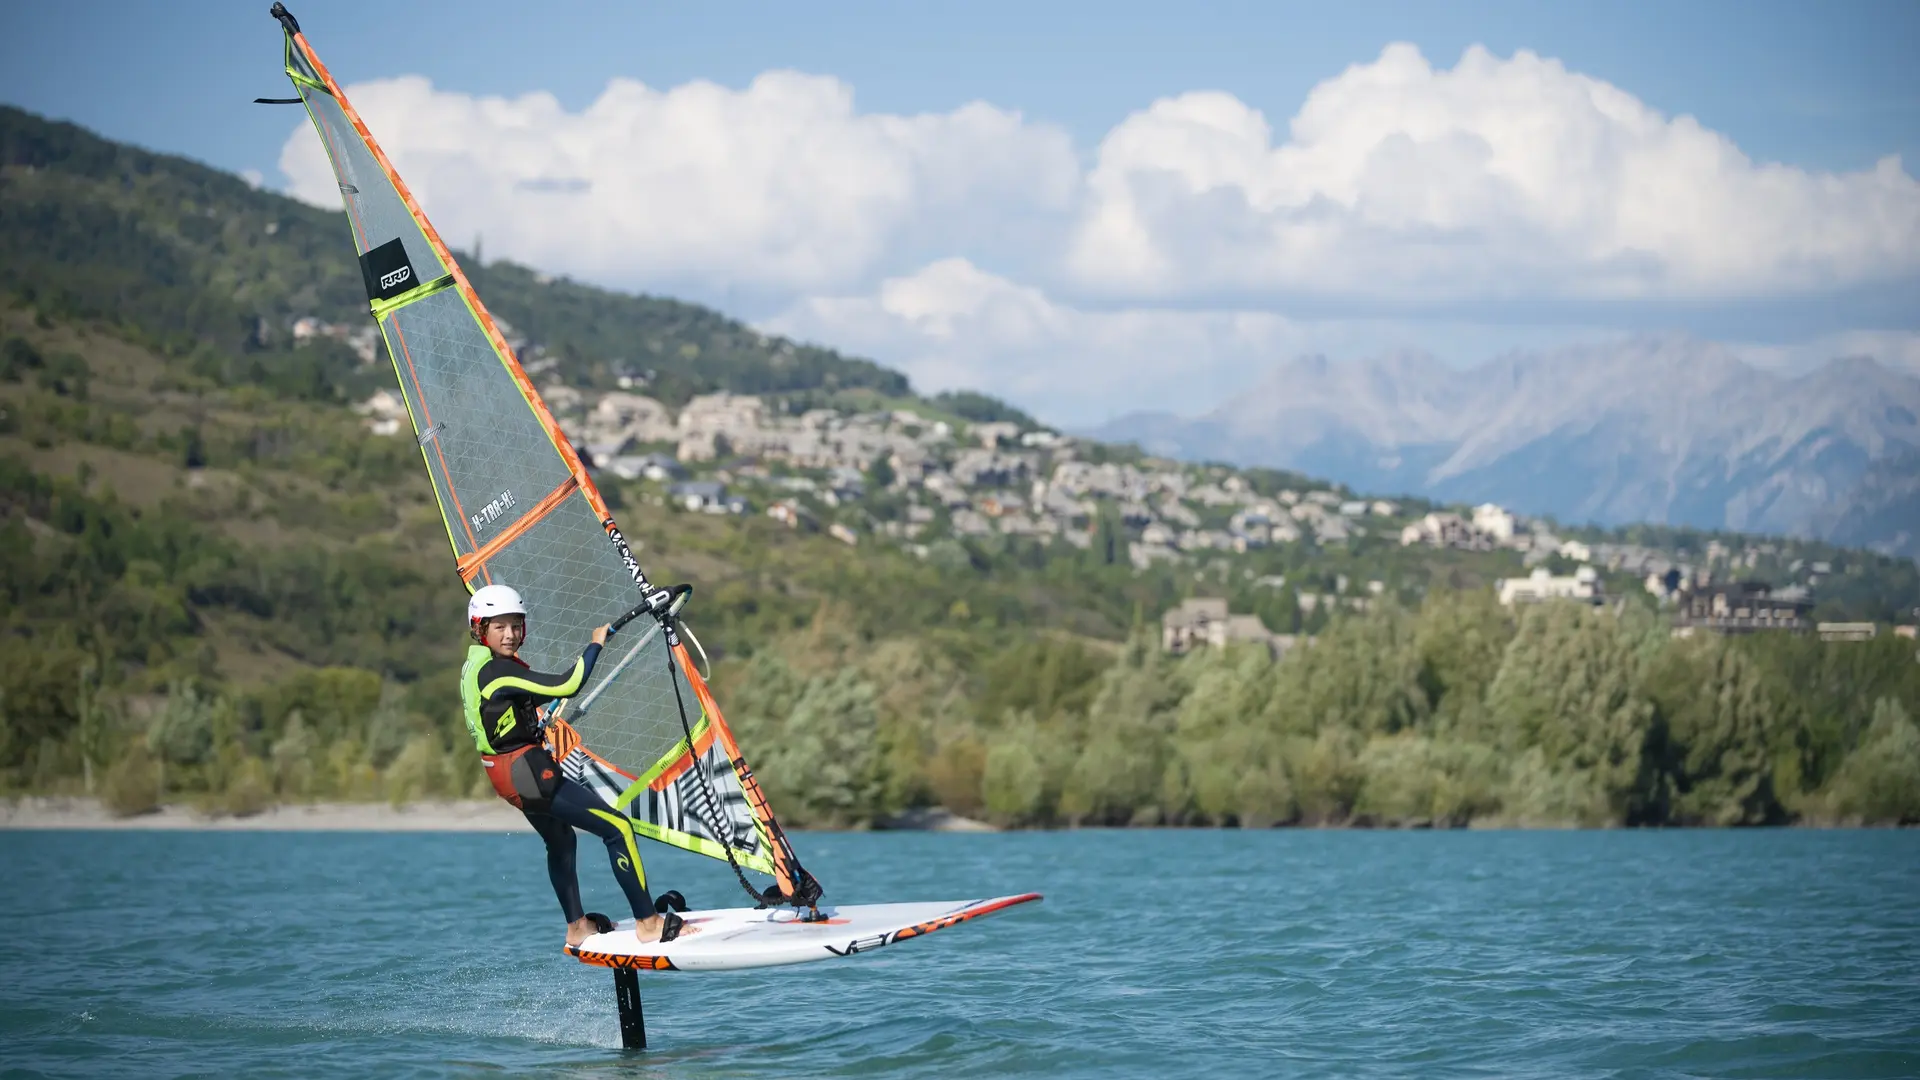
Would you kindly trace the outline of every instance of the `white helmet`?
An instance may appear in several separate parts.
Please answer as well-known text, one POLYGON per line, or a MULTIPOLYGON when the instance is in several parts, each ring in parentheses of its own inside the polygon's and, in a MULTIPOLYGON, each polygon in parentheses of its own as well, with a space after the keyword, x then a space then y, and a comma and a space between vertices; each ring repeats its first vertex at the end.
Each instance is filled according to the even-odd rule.
POLYGON ((468 612, 470 622, 508 614, 526 614, 526 608, 520 595, 513 589, 504 585, 492 584, 484 586, 473 593, 469 601, 468 612))

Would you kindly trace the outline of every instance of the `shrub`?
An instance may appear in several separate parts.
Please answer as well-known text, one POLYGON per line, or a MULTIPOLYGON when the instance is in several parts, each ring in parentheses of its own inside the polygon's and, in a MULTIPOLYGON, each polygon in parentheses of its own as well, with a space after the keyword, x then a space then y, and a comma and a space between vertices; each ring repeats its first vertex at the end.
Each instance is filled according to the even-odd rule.
POLYGON ((1899 703, 1887 697, 1875 703, 1872 722, 1861 745, 1848 756, 1828 787, 1828 804, 1841 820, 1880 824, 1908 824, 1920 822, 1920 731, 1899 703))
POLYGON ((250 755, 243 758, 234 769, 216 804, 217 810, 235 817, 245 817, 260 813, 274 804, 272 776, 266 763, 259 758, 250 755))
POLYGON ((159 808, 162 780, 160 764, 146 747, 136 742, 108 769, 101 786, 102 805, 116 817, 130 817, 155 811, 159 808))
POLYGON ((396 808, 418 799, 442 794, 447 786, 447 754, 439 738, 421 733, 413 737, 387 767, 384 778, 386 795, 390 804, 396 808))

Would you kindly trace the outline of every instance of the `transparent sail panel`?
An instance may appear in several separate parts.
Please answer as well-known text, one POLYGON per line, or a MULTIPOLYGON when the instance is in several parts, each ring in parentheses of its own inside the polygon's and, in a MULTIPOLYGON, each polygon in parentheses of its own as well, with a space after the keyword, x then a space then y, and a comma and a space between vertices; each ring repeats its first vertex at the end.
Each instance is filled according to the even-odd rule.
MULTIPOLYGON (((725 854, 668 834, 725 841, 754 856, 755 867, 765 858, 762 839, 740 783, 709 727, 696 691, 683 680, 668 672, 669 647, 657 622, 634 622, 607 643, 587 690, 559 710, 598 761, 591 768, 578 761, 569 766, 637 821, 656 826, 655 838, 720 858, 725 854), (687 753, 686 732, 694 734, 694 754, 687 753)), ((537 669, 561 671, 585 644, 592 630, 616 617, 639 596, 636 590, 617 586, 625 572, 585 498, 576 496, 549 512, 487 560, 494 579, 513 585, 527 600, 529 635, 521 655, 537 669)))
MULTIPOLYGON (((570 477, 570 471, 458 289, 446 289, 388 312, 381 322, 451 534, 460 554, 472 553, 504 533, 570 477)), ((596 521, 591 531, 605 537, 596 521)))
POLYGON ((418 279, 416 284, 425 284, 449 272, 413 218, 404 201, 337 101, 330 95, 301 86, 302 93, 332 163, 355 238, 357 254, 362 255, 398 238, 418 279))
MULTIPOLYGON (((592 688, 566 709, 567 719, 598 754, 636 776, 646 777, 685 741, 680 714, 667 668, 669 651, 657 623, 642 627, 639 623, 610 642, 592 688)), ((681 686, 688 729, 698 729, 701 718, 699 703, 681 686)))
POLYGON ((323 82, 317 71, 310 63, 292 37, 288 35, 285 40, 285 62, 290 75, 294 76, 297 87, 302 79, 317 86, 323 82))
MULTIPOLYGON (((556 671, 586 646, 591 630, 614 619, 638 602, 639 596, 585 498, 575 495, 550 511, 486 561, 491 578, 518 590, 528 606, 529 635, 521 656, 536 669, 556 671)), ((643 624, 636 622, 614 640, 604 663, 613 660, 638 634, 643 624)), ((618 761, 625 768, 646 768, 671 745, 670 739, 644 760, 618 761)), ((667 711, 673 710, 668 688, 667 711)), ((677 735, 677 714, 671 720, 677 735)), ((603 674, 597 670, 594 679, 599 682, 603 674)))

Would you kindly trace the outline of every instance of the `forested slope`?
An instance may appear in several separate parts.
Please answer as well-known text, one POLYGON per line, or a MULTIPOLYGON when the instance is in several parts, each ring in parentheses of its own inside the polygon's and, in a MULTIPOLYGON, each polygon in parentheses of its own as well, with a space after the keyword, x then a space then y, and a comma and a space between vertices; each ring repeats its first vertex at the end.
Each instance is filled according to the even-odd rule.
MULTIPOLYGON (((849 546, 767 521, 671 512, 652 485, 607 481, 652 577, 697 584, 692 620, 715 653, 718 690, 782 813, 800 823, 856 825, 905 806, 936 803, 1010 823, 1736 823, 1920 819, 1920 668, 1908 639, 1830 645, 1804 638, 1675 641, 1653 612, 1537 608, 1518 618, 1491 602, 1490 581, 1521 570, 1512 553, 1426 552, 1372 536, 1338 547, 1289 546, 1219 567, 1129 566, 1109 520, 1087 550, 1004 537, 941 542, 925 559, 886 545, 849 546), (1158 613, 1193 594, 1217 595, 1318 640, 1276 662, 1260 649, 1171 658, 1157 649, 1158 613), (1262 574, 1330 591, 1377 577, 1389 588, 1366 612, 1303 617, 1293 590, 1259 590, 1262 574)), ((459 726, 453 678, 464 646, 462 596, 411 440, 371 437, 349 406, 392 375, 327 338, 295 346, 292 319, 363 320, 364 297, 339 220, 213 171, 0 108, 0 630, 0 784, 12 791, 95 792, 129 812, 171 798, 241 813, 275 800, 473 794, 486 788, 459 726)), ((669 402, 706 389, 908 396, 905 379, 874 364, 771 339, 691 304, 626 297, 496 264, 474 274, 489 303, 554 359, 553 376, 585 387, 640 373, 669 402)), ((1849 587, 1887 596, 1906 568, 1860 555, 1849 587)), ((960 416, 1027 420, 986 397, 955 395, 935 404, 960 416)))

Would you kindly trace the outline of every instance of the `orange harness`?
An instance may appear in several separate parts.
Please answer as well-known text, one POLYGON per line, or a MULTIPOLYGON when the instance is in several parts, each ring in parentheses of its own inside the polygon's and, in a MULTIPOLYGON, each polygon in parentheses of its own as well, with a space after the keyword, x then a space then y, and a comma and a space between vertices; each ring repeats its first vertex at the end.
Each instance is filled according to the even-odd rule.
POLYGON ((548 803, 563 777, 557 763, 581 743, 578 733, 564 720, 555 718, 545 725, 545 744, 535 743, 504 753, 482 755, 488 777, 497 794, 517 808, 540 810, 548 803))
POLYGON ((497 794, 518 809, 540 811, 549 803, 562 778, 556 761, 543 745, 535 743, 501 754, 482 755, 488 777, 497 794))

